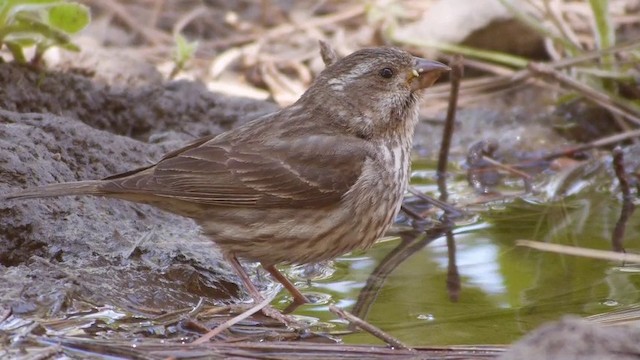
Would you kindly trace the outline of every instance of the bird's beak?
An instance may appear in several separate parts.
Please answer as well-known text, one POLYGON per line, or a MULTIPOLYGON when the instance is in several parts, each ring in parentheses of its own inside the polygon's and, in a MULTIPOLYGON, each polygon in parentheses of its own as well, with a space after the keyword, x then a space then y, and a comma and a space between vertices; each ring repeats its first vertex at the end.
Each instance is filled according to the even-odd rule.
POLYGON ((448 66, 436 61, 428 60, 415 57, 414 64, 411 74, 409 76, 409 81, 412 91, 426 88, 431 86, 439 78, 442 73, 452 70, 448 66))

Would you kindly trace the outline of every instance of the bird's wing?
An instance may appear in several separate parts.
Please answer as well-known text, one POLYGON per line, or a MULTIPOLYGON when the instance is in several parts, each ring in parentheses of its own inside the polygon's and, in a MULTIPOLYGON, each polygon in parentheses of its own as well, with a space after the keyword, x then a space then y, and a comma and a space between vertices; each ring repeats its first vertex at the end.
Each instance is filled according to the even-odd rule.
POLYGON ((339 136, 317 135, 269 144, 250 142, 233 143, 233 141, 216 139, 177 151, 162 160, 155 166, 139 173, 112 180, 112 185, 120 191, 135 193, 151 193, 156 196, 168 197, 190 202, 220 206, 245 207, 285 207, 298 208, 322 206, 337 203, 360 176, 367 157, 367 147, 353 142, 364 140, 349 138, 349 142, 339 136))
MULTIPOLYGON (((197 147, 213 139, 216 135, 210 135, 195 140, 180 148, 170 152, 164 155, 160 162, 167 159, 177 156, 182 153, 189 150, 197 147)), ((101 180, 114 180, 123 179, 130 176, 141 173, 145 170, 155 167, 158 163, 137 168, 124 172, 118 173, 104 178, 101 180)))

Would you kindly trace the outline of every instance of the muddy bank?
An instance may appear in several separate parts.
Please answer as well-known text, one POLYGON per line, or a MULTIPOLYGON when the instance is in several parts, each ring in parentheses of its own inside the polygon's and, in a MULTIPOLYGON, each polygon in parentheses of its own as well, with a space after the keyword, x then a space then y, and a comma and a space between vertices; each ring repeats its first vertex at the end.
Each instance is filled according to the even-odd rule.
MULTIPOLYGON (((70 310, 79 299, 97 304, 113 304, 127 308, 141 306, 168 309, 195 305, 202 296, 213 302, 237 296, 235 281, 212 242, 201 236, 194 222, 146 206, 108 199, 85 197, 65 197, 52 199, 21 201, 6 201, 0 204, 0 280, 0 304, 13 308, 15 313, 46 313, 50 315, 70 310)), ((267 102, 226 97, 208 92, 202 84, 186 81, 144 84, 137 87, 126 87, 98 82, 76 74, 37 71, 21 66, 2 64, 0 70, 0 190, 4 193, 15 189, 57 182, 99 178, 148 164, 167 152, 198 136, 214 134, 273 110, 277 107, 267 102)))

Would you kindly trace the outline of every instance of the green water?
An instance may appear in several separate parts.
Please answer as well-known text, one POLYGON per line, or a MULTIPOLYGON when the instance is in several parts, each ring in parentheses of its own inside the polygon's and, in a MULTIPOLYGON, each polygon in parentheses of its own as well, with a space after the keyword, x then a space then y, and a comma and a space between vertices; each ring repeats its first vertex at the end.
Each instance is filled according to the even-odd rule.
MULTIPOLYGON (((450 266, 446 236, 439 236, 424 246, 420 246, 387 274, 367 313, 360 313, 366 320, 408 344, 415 346, 459 344, 509 344, 542 323, 570 314, 585 316, 613 311, 640 302, 640 266, 557 254, 515 246, 515 240, 525 239, 611 251, 611 236, 620 211, 621 201, 601 186, 593 186, 560 200, 539 202, 535 197, 490 203, 477 210, 476 217, 456 226, 453 231, 455 246, 455 266, 450 266), (449 268, 456 269, 461 283, 457 301, 452 301, 446 286, 449 268)), ((326 294, 329 302, 351 311, 372 272, 401 241, 399 237, 378 244, 369 250, 337 259, 334 263, 335 272, 327 278, 313 281, 310 288, 303 282, 298 282, 304 291, 326 294)), ((328 312, 325 303, 301 307, 294 314, 311 316, 336 325, 334 330, 345 330, 344 325, 328 312)), ((624 246, 627 252, 636 253, 640 251, 640 217, 636 212, 627 226, 624 246)), ((345 343, 381 343, 367 333, 360 332, 342 337, 345 343)), ((414 241, 420 243, 423 235, 414 241)))

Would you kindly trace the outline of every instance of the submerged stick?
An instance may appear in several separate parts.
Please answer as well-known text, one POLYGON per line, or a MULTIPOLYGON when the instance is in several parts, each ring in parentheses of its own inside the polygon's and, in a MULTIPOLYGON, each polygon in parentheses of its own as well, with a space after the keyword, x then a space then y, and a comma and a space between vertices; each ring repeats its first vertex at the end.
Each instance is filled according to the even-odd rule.
POLYGON ((622 207, 619 218, 612 234, 612 245, 615 251, 620 252, 624 252, 623 242, 627 224, 629 219, 635 210, 635 206, 633 202, 633 197, 631 193, 626 171, 625 170, 623 150, 619 147, 616 147, 613 151, 613 166, 616 176, 618 179, 623 199, 622 207))
POLYGON ((261 310, 269 304, 273 299, 273 297, 268 297, 261 302, 244 312, 228 320, 210 331, 199 338, 192 342, 192 344, 202 344, 208 342, 212 338, 220 334, 225 330, 256 313, 261 310))
POLYGON ((382 330, 367 322, 344 310, 334 305, 330 305, 329 310, 333 313, 337 315, 341 318, 346 320, 350 322, 354 325, 358 327, 395 348, 412 350, 413 349, 403 343, 399 340, 393 337, 382 330))

